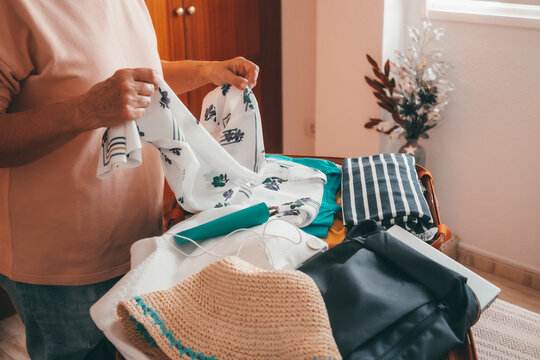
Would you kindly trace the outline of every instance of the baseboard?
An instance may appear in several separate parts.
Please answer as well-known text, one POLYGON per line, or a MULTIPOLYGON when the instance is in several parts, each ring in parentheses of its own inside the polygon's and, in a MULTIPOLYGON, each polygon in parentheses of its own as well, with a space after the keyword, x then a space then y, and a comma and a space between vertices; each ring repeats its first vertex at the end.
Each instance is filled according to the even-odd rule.
POLYGON ((458 244, 457 249, 457 261, 466 266, 486 272, 536 290, 540 290, 540 273, 533 271, 532 270, 494 257, 477 250, 458 244))

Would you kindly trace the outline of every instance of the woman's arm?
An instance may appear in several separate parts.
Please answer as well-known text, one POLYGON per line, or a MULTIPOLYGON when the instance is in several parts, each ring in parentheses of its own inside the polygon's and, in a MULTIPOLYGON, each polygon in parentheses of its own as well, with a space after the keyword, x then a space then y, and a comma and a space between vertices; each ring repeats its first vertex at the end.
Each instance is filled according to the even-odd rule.
POLYGON ((157 83, 157 78, 153 69, 123 69, 116 72, 112 77, 95 85, 85 94, 39 108, 18 113, 0 114, 0 168, 5 168, 19 166, 32 162, 52 152, 83 132, 101 127, 108 127, 118 125, 141 117, 150 103, 150 98, 157 83))
POLYGON ((171 62, 162 60, 162 67, 165 80, 177 94, 181 94, 211 83, 218 85, 229 83, 243 90, 247 86, 253 88, 256 84, 258 76, 259 67, 250 61, 242 57, 237 57, 232 59, 224 61, 196 61, 188 60, 171 62))

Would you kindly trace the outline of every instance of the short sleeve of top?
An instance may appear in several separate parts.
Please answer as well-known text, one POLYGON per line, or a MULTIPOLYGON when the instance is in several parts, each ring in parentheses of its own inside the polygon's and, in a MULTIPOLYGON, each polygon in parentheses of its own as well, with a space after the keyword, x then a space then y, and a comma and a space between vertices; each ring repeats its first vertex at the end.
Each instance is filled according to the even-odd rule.
POLYGON ((20 12, 23 9, 11 7, 12 1, 0 1, 0 36, 2 40, 0 42, 0 114, 5 113, 10 103, 12 97, 19 93, 20 89, 20 82, 30 75, 34 69, 30 53, 34 40, 31 32, 29 28, 23 21, 20 12))

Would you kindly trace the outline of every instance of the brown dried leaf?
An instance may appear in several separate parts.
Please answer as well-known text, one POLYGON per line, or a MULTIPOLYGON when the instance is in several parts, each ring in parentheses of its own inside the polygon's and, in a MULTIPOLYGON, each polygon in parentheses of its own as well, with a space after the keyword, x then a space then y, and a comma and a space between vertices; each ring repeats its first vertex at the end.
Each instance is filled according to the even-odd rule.
POLYGON ((391 82, 389 78, 388 80, 388 77, 384 76, 385 77, 381 78, 382 81, 384 86, 388 88, 388 89, 392 89, 393 87, 391 82))
POLYGON ((396 126, 394 126, 388 130, 387 131, 383 131, 383 133, 387 135, 389 134, 397 128, 399 127, 395 125, 396 126))
POLYGON ((382 93, 384 93, 384 85, 381 83, 375 80, 368 78, 370 77, 364 76, 365 80, 369 86, 378 91, 382 93))
POLYGON ((364 126, 366 128, 372 128, 377 125, 384 120, 380 119, 374 118, 370 118, 369 121, 366 122, 364 126))
POLYGON ((391 61, 387 60, 384 66, 384 73, 388 78, 390 71, 390 62, 391 61))
POLYGON ((366 54, 366 55, 368 62, 373 66, 371 67, 377 68, 379 67, 376 61, 368 54, 366 54))
POLYGON ((401 126, 403 126, 403 121, 400 116, 396 112, 392 112, 392 117, 395 122, 401 126))
POLYGON ((374 67, 373 70, 374 73, 376 77, 382 80, 384 80, 384 75, 379 69, 374 67))
POLYGON ((382 108, 392 113, 394 112, 393 107, 389 105, 380 101, 378 101, 377 104, 382 108))
POLYGON ((394 104, 393 100, 387 97, 386 94, 382 94, 377 92, 373 92, 374 96, 381 101, 387 104, 392 107, 394 106, 394 104))

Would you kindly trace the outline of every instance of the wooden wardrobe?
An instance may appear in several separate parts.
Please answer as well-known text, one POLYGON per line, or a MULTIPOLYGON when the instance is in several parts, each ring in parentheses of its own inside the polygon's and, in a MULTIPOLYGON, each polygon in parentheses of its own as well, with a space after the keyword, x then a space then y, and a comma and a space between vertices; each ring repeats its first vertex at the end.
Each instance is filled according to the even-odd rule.
MULTIPOLYGON (((254 90, 255 95, 258 101, 261 114, 266 151, 270 153, 282 153, 281 48, 281 2, 276 0, 145 0, 151 16, 157 37, 159 53, 163 60, 225 60, 238 56, 242 56, 256 63, 260 68, 258 83, 254 90)), ((202 100, 207 92, 216 86, 211 84, 179 97, 198 119, 201 111, 202 100)))

